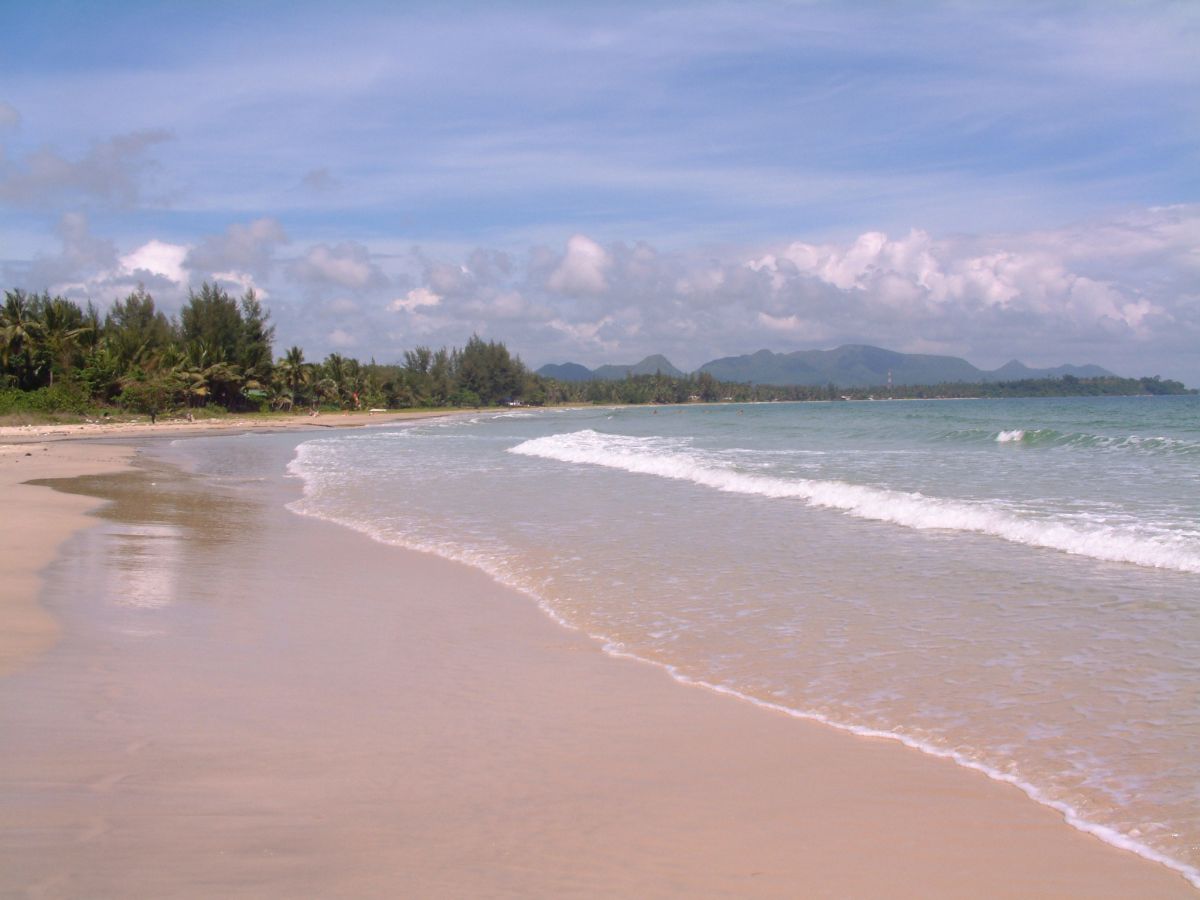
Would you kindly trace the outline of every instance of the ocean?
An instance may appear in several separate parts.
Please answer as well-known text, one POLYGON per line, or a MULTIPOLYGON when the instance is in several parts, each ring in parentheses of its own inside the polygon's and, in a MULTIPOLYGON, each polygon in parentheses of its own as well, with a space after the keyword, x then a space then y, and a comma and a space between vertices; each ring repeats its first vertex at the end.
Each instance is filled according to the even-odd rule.
POLYGON ((526 594, 559 623, 594 636, 608 652, 663 666, 676 678, 856 733, 887 737, 1014 784, 1085 831, 1178 869, 1200 887, 1200 397, 861 402, 526 410, 331 433, 301 443, 288 469, 304 485, 293 511, 346 525, 377 539, 475 565, 526 594))

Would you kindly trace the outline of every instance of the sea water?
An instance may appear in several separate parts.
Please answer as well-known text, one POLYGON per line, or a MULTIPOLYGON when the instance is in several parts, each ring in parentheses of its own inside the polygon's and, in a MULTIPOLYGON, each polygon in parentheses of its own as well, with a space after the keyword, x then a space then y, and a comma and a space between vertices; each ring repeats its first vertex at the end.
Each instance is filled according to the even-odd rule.
POLYGON ((889 737, 1015 784, 1081 829, 1175 867, 1200 886, 1200 397, 1167 397, 715 405, 517 411, 326 435, 299 445, 289 471, 304 483, 295 511, 344 524, 385 541, 466 562, 525 592, 557 621, 595 636, 609 651, 665 666, 676 678, 860 733, 889 737))

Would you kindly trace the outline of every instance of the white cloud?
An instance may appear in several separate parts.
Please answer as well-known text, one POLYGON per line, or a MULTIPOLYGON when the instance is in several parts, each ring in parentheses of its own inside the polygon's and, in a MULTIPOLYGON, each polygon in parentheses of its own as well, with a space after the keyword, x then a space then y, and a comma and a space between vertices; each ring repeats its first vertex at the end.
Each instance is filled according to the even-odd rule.
POLYGON ((285 290, 273 263, 284 229, 270 218, 235 225, 191 248, 159 239, 141 240, 119 252, 114 242, 92 233, 86 216, 71 212, 58 222, 61 250, 5 267, 10 284, 106 303, 142 282, 169 310, 185 294, 188 278, 202 274, 238 289, 268 289, 288 303, 276 318, 281 344, 298 343, 314 350, 355 346, 356 352, 388 359, 407 343, 460 344, 473 332, 498 338, 529 361, 628 362, 659 351, 685 369, 716 357, 768 348, 779 351, 865 342, 904 351, 953 353, 990 368, 1016 357, 1032 365, 1094 362, 1124 374, 1161 374, 1200 384, 1195 348, 1200 345, 1200 205, 1137 210, 1107 219, 1038 232, 944 236, 916 228, 894 237, 876 228, 840 241, 792 241, 756 252, 661 249, 641 243, 599 243, 576 234, 561 255, 537 245, 521 258, 479 248, 433 262, 417 249, 373 248, 347 243, 311 245, 285 273, 306 288, 285 290), (199 262, 225 263, 197 272, 199 262), (375 260, 393 267, 385 274, 375 260))
POLYGON ((270 295, 269 291, 257 284, 253 276, 245 272, 233 270, 225 272, 212 272, 212 278, 216 283, 228 288, 233 288, 236 293, 243 294, 253 289, 259 300, 266 300, 270 295))
POLYGON ((184 263, 188 253, 188 247, 184 245, 174 244, 152 239, 131 252, 120 257, 119 264, 121 274, 136 278, 140 272, 167 279, 181 285, 186 284, 187 278, 184 268, 184 263))
POLYGON ((565 321, 561 318, 552 320, 548 323, 551 328, 582 344, 589 350, 593 350, 597 348, 607 351, 616 351, 620 345, 618 341, 604 338, 600 333, 613 324, 613 317, 606 316, 597 321, 572 323, 565 321))
POLYGON ((805 322, 795 315, 784 317, 773 316, 765 312, 759 312, 757 318, 761 324, 772 331, 783 332, 798 332, 804 327, 805 322))
MULTIPOLYGON (((1140 295, 1137 287, 1094 278, 1068 267, 1066 250, 1071 246, 1070 236, 1041 235, 934 241, 924 231, 916 230, 895 241, 882 232, 867 232, 847 245, 794 243, 778 254, 759 257, 748 264, 752 270, 770 272, 775 291, 784 291, 794 278, 815 278, 843 292, 861 292, 865 306, 891 307, 919 317, 952 308, 961 312, 989 309, 1002 313, 1031 314, 1084 330, 1122 325, 1137 335, 1143 333, 1146 318, 1164 310, 1140 295)), ((1075 264, 1087 263, 1081 255, 1075 254, 1075 264)))
POLYGON ((327 339, 330 345, 340 349, 345 349, 354 347, 358 345, 358 339, 341 328, 336 328, 327 335, 327 339))
POLYGON ((584 235, 576 234, 568 240, 566 253, 560 264, 550 275, 546 283, 549 290, 565 294, 602 294, 608 287, 605 275, 612 262, 611 257, 599 244, 584 235))
POLYGON ((336 245, 318 244, 309 248, 301 259, 289 266, 289 273, 294 280, 316 284, 330 284, 354 290, 361 290, 386 285, 387 278, 380 268, 371 261, 369 249, 364 245, 352 242, 344 242, 336 245))
POLYGON ((397 312, 401 311, 412 312, 423 307, 435 307, 441 304, 443 297, 426 288, 420 287, 411 290, 402 297, 394 299, 388 306, 389 310, 397 312))

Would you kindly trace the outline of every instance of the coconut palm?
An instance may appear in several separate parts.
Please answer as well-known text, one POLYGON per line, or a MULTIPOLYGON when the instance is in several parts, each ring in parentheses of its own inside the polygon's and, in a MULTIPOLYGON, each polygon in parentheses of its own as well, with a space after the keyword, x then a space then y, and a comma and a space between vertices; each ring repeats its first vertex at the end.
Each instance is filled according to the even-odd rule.
POLYGON ((36 356, 42 331, 39 319, 37 298, 31 298, 20 290, 5 291, 5 300, 0 312, 0 365, 5 373, 15 380, 19 387, 28 388, 35 386, 33 382, 36 371, 36 356))
POLYGON ((85 322, 83 312, 76 304, 62 298, 57 297, 43 302, 40 329, 40 349, 45 358, 49 385, 53 387, 55 370, 61 371, 71 368, 80 352, 82 339, 91 329, 85 322))

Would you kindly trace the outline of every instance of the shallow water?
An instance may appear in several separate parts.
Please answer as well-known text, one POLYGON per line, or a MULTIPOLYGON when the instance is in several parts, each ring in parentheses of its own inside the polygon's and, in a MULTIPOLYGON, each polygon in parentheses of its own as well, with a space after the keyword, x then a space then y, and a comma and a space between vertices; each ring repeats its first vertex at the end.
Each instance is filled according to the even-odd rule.
POLYGON ((295 511, 339 522, 378 538, 468 562, 531 594, 555 618, 601 638, 612 650, 666 665, 678 676, 854 730, 884 734, 1011 781, 1111 842, 1168 862, 1200 881, 1200 397, 740 405, 521 412, 327 435, 301 444, 289 469, 305 486, 295 511))

